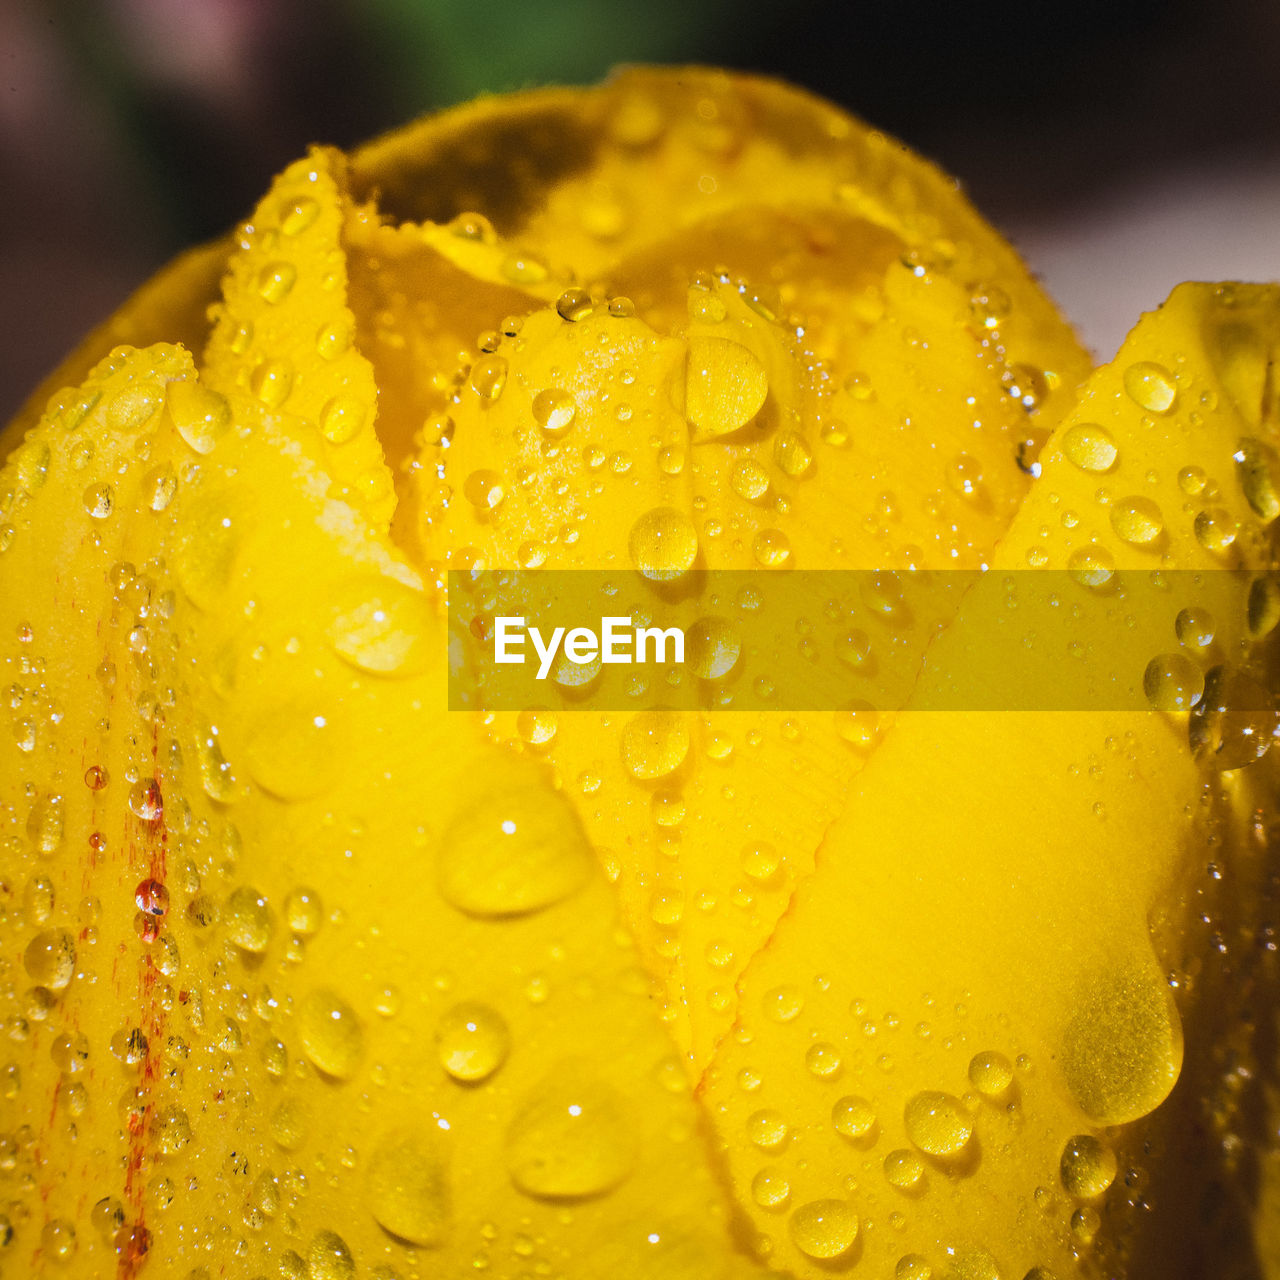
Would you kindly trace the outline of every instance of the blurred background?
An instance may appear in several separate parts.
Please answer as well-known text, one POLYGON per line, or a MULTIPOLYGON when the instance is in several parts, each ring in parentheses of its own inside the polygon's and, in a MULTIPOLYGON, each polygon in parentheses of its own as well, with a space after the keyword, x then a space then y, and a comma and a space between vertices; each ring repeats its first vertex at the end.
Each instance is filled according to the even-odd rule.
POLYGON ((791 0, 785 4, 754 0, 447 0, 0 0, 0 422, 81 335, 178 249, 217 234, 248 212, 275 172, 315 140, 349 146, 415 115, 489 90, 597 80, 619 61, 706 62, 776 74, 827 95, 958 174, 981 209, 1016 242, 1099 356, 1109 359, 1131 323, 1182 278, 1280 279, 1280 4, 1256 0, 988 0, 974 6, 950 0, 791 0))

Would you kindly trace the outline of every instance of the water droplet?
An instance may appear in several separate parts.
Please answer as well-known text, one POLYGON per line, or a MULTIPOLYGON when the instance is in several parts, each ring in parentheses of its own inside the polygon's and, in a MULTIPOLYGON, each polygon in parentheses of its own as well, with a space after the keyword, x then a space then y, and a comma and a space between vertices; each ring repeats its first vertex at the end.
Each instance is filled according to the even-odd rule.
POLYGON ((765 842, 755 842, 745 846, 740 855, 740 860, 744 873, 751 879, 760 884, 767 884, 776 880, 781 867, 781 859, 777 849, 772 844, 765 842))
POLYGON ((313 889, 306 887, 297 887, 288 894, 285 903, 285 920, 291 932, 300 936, 310 936, 318 932, 323 922, 323 907, 318 893, 313 889))
POLYGON ((532 410, 535 422, 548 435, 555 436, 567 431, 573 423, 576 413, 576 406, 572 397, 566 392, 555 389, 547 389, 540 392, 532 399, 532 410))
POLYGON ((46 481, 51 460, 51 451, 49 445, 42 440, 29 439, 12 454, 18 485, 29 493, 33 493, 40 489, 46 481))
POLYGON ((1247 627, 1250 638, 1255 641, 1262 639, 1271 633, 1280 621, 1280 583, 1275 576, 1269 574, 1257 578, 1251 583, 1247 603, 1247 627))
POLYGON ((855 702, 848 707, 833 713, 834 727, 839 737, 858 752, 869 752, 879 739, 881 730, 879 712, 866 702, 855 702))
POLYGON ((1102 591, 1111 584, 1115 571, 1114 558, 1109 549, 1101 545, 1092 543, 1075 549, 1068 558, 1068 570, 1073 578, 1081 585, 1091 590, 1102 591))
POLYGON ((251 953, 260 954, 266 950, 273 936, 275 924, 274 915, 265 896, 250 886, 240 886, 231 893, 227 900, 223 914, 226 921, 228 937, 238 946, 251 953))
POLYGON ((808 1257, 820 1260, 838 1259, 851 1249, 857 1238, 859 1223, 857 1213, 847 1201, 835 1199, 820 1199, 803 1204, 792 1212, 789 1222, 789 1233, 795 1246, 808 1257))
POLYGON ((489 788, 460 806, 442 836, 437 861, 438 883, 442 894, 457 910, 484 918, 518 915, 545 909, 576 893, 589 879, 594 861, 576 814, 562 794, 552 789, 541 770, 529 762, 527 767, 512 766, 489 779, 489 788))
POLYGON ((476 362, 471 372, 469 385, 482 404, 492 404, 500 398, 505 387, 508 373, 508 362, 504 357, 492 356, 476 362))
POLYGON ((773 452, 774 461, 785 474, 793 478, 797 478, 805 474, 812 464, 812 453, 803 438, 794 432, 781 432, 775 441, 773 452))
POLYGON ((49 1221, 42 1228, 40 1238, 40 1249, 42 1256, 53 1262, 60 1264, 70 1262, 76 1253, 77 1245, 76 1233, 73 1224, 64 1219, 57 1218, 49 1221))
POLYGON ((1089 1245, 1094 1240, 1101 1225, 1101 1216, 1092 1206, 1084 1206, 1073 1213, 1070 1220, 1070 1229, 1078 1245, 1089 1245))
POLYGON ((177 476, 171 464, 166 462, 149 470, 143 479, 142 486, 144 499, 151 510, 158 512, 166 509, 176 494, 178 485, 177 476))
POLYGON ((313 1237, 308 1253, 308 1280, 356 1280, 356 1267, 350 1251, 344 1240, 334 1232, 325 1230, 319 1232, 313 1237))
POLYGON ((336 359, 350 349, 354 336, 351 320, 344 316, 324 326, 318 333, 316 339, 316 350, 320 358, 330 361, 336 359))
POLYGON ((1013 1065, 1006 1056, 996 1051, 987 1051, 975 1055, 969 1063, 968 1072, 969 1079, 975 1089, 984 1097, 990 1100, 1002 1098, 1013 1082, 1013 1065))
POLYGON ((1182 1063, 1183 1047, 1181 1024, 1167 980, 1149 956, 1099 972, 1079 988, 1073 1004, 1074 1011, 1063 1033, 1059 1063, 1072 1095, 1083 1112, 1098 1126, 1125 1124, 1145 1116, 1163 1101, 1176 1081, 1182 1063))
POLYGON ((1229 549, 1235 541, 1238 531, 1238 524, 1229 511, 1219 506, 1201 511, 1196 515, 1193 526, 1195 535, 1198 541, 1206 550, 1216 553, 1222 553, 1229 549))
POLYGON ((1149 662, 1144 672, 1143 681, 1144 692, 1152 707, 1158 710, 1173 713, 1187 712, 1203 696, 1204 678, 1198 666, 1182 653, 1159 654, 1149 662))
POLYGON ((159 782, 155 778, 139 779, 131 789, 128 799, 129 809, 139 820, 150 824, 159 822, 163 816, 163 800, 159 782))
POLYGON ((954 1158, 962 1152, 972 1136, 973 1128, 972 1121, 959 1100, 951 1095, 936 1091, 923 1091, 913 1096, 904 1107, 904 1120, 908 1138, 921 1150, 930 1155, 941 1158, 954 1158))
POLYGON ((447 1133, 436 1124, 422 1124, 407 1132, 399 1131, 381 1141, 370 1158, 365 1181, 366 1200, 375 1219, 390 1235, 418 1246, 435 1247, 443 1242, 450 1220, 445 1142, 447 1133))
POLYGON ((99 483, 87 486, 82 495, 83 506, 86 512, 94 519, 104 519, 110 516, 114 502, 113 488, 109 484, 99 483))
POLYGON ((502 476, 493 470, 477 470, 468 475, 463 486, 464 495, 471 504, 481 511, 486 513, 496 510, 503 500, 506 492, 502 476))
POLYGON ((336 594, 326 635, 334 651, 357 669, 379 675, 408 675, 419 671, 427 662, 430 609, 423 592, 389 577, 372 575, 350 581, 336 594))
POLYGON ((28 815, 26 831, 37 853, 47 857, 56 853, 61 846, 64 837, 65 825, 63 798, 59 795, 54 794, 41 797, 35 801, 28 815))
POLYGON ((818 1042, 809 1046, 805 1055, 805 1065, 812 1074, 820 1079, 832 1079, 841 1069, 841 1059, 838 1051, 834 1045, 824 1042, 818 1042))
POLYGON ((1074 1198, 1089 1200, 1102 1196, 1114 1180, 1117 1170, 1116 1156, 1110 1147, 1091 1135, 1078 1135, 1068 1140, 1063 1150, 1060 1163, 1060 1174, 1063 1187, 1074 1198))
POLYGON ((333 445, 345 444, 356 437, 364 427, 368 417, 366 405, 354 398, 340 396, 329 399, 320 412, 319 428, 323 438, 333 445))
POLYGON ((1280 461, 1272 447, 1250 436, 1239 441, 1234 457, 1242 490, 1252 510, 1266 523, 1273 521, 1280 513, 1280 496, 1277 492, 1278 485, 1277 476, 1280 471, 1280 461))
POLYGON ((762 1003, 765 1014, 772 1020, 781 1023, 792 1021, 803 1009, 803 998, 798 988, 789 984, 785 984, 771 989, 765 993, 762 1003))
POLYGON ((791 551, 789 540, 781 530, 769 528, 757 531, 752 542, 752 552, 757 563, 766 568, 780 568, 790 560, 791 551))
POLYGON ((687 664, 700 679, 720 680, 736 666, 741 650, 741 639, 735 626, 726 619, 718 617, 704 617, 697 620, 687 632, 687 664))
POLYGON ((1177 478, 1179 487, 1183 493, 1189 496, 1196 496, 1203 492, 1207 482, 1207 477, 1202 468, 1193 465, 1185 467, 1179 470, 1177 478))
POLYGON ((1232 770, 1250 765, 1265 755, 1275 741, 1278 725, 1272 697, 1266 687, 1235 668, 1224 664, 1213 667, 1206 673, 1203 696, 1193 709, 1189 725, 1189 741, 1196 758, 1209 761, 1218 770, 1232 770))
POLYGON ((789 1138, 789 1129, 783 1116, 779 1111, 771 1109, 762 1109, 751 1113, 746 1120, 746 1133, 749 1140, 762 1150, 773 1151, 783 1146, 789 1138))
POLYGON ((645 577, 653 581, 672 581, 682 576, 693 566, 698 554, 698 538, 692 522, 681 511, 668 507, 658 507, 650 510, 638 518, 631 530, 629 538, 629 555, 636 569, 645 577))
POLYGON ((297 271, 292 263, 283 260, 265 263, 257 275, 257 292, 267 303, 276 304, 282 301, 291 291, 296 281, 297 271))
POLYGON ((1164 527, 1162 514, 1157 504, 1150 499, 1140 496, 1131 496, 1116 501, 1111 507, 1110 520, 1113 528, 1119 537, 1133 545, 1146 546, 1156 541, 1163 532, 1164 527))
POLYGON ((319 214, 320 208, 318 202, 309 197, 302 197, 285 203, 280 212, 280 228, 284 235, 291 237, 300 234, 314 223, 319 214))
POLYGON ((557 720, 554 713, 544 708, 534 708, 521 711, 517 718, 517 731, 522 741, 529 746, 544 746, 553 740, 557 731, 557 720))
POLYGON ((899 1190, 909 1192, 918 1188, 924 1176, 925 1170, 923 1162, 915 1153, 906 1149, 896 1149, 886 1156, 883 1163, 885 1176, 890 1185, 899 1190))
POLYGON ((329 786, 339 766, 339 760, 334 751, 331 716, 316 713, 311 707, 296 704, 280 706, 262 713, 252 725, 244 744, 242 759, 254 781, 265 791, 282 800, 301 800, 320 794, 329 786))
POLYGON ((32 938, 24 951, 24 966, 29 977, 39 986, 55 991, 60 991, 68 986, 75 974, 76 952, 73 938, 67 930, 51 929, 41 931, 32 938))
POLYGON ((550 1199, 596 1197, 612 1189, 628 1176, 634 1161, 634 1140, 625 1104, 610 1088, 597 1081, 573 1078, 573 1070, 561 1070, 524 1104, 506 1134, 507 1168, 516 1187, 527 1195, 550 1199))
POLYGON ((250 378, 250 388, 255 397, 269 409, 278 409, 285 401, 293 389, 294 373, 292 366, 285 360, 265 360, 256 366, 250 378))
POLYGON ((1173 406, 1177 395, 1177 388, 1172 374, 1162 366, 1153 362, 1141 361, 1130 365, 1125 371, 1123 378, 1125 390, 1132 400, 1145 410, 1161 414, 1169 412, 1173 406))
POLYGON ((679 713, 655 710, 639 713, 628 722, 622 732, 621 751, 624 765, 633 778, 646 781, 666 776, 676 771, 687 757, 691 743, 690 730, 687 718, 679 713))
POLYGON ((138 909, 149 916, 161 918, 167 914, 170 900, 168 890, 162 882, 153 878, 147 878, 140 882, 135 890, 135 902, 138 909))
POLYGON ((696 336, 689 340, 685 382, 685 414, 691 424, 694 441, 713 439, 738 430, 753 420, 763 406, 768 393, 768 378, 764 367, 754 353, 740 343, 725 338, 696 336))
POLYGON ((921 1254, 906 1254, 899 1259, 895 1267, 895 1280, 931 1280, 933 1273, 932 1268, 928 1262, 921 1254))
POLYGON ((760 500, 767 492, 769 487, 768 476, 764 469, 752 458, 744 458, 736 464, 731 474, 730 483, 734 492, 743 499, 750 501, 760 500))
POLYGON ((790 1185, 783 1173, 778 1170, 766 1168, 758 1171, 753 1177, 751 1187, 752 1198, 758 1206, 765 1209, 776 1210, 785 1207, 790 1198, 790 1185))
POLYGON ((353 1008, 328 988, 319 988, 302 1000, 298 1012, 298 1026, 303 1050, 310 1061, 324 1074, 338 1080, 348 1080, 355 1072, 363 1052, 363 1028, 353 1008))
POLYGON ((161 1154, 169 1156, 175 1155, 192 1141, 192 1132, 189 1118, 186 1111, 178 1107, 165 1107, 153 1112, 150 1123, 150 1136, 157 1145, 161 1154))
POLYGON ((510 1034, 505 1020, 493 1009, 483 1004, 471 1002, 456 1005, 441 1017, 436 1030, 436 1048, 441 1065, 449 1075, 460 1081, 475 1082, 491 1076, 505 1061, 510 1045, 510 1034))
POLYGON ((1063 439, 1063 452, 1070 462, 1083 471, 1097 473, 1107 472, 1115 466, 1118 456, 1118 449, 1112 436, 1103 426, 1093 423, 1078 423, 1068 430, 1063 439))
POLYGON ((195 754, 197 770, 202 788, 210 798, 220 803, 230 803, 235 797, 236 780, 230 766, 223 756, 216 727, 209 725, 197 731, 195 737, 195 754))
POLYGON ((556 303, 556 310, 562 320, 572 323, 580 321, 590 316, 595 309, 590 294, 581 288, 570 288, 560 295, 556 303))
POLYGON ((837 1100, 832 1108, 831 1115, 833 1127, 838 1134, 855 1142, 863 1142, 872 1135, 876 1122, 875 1110, 869 1101, 857 1095, 847 1095, 837 1100))

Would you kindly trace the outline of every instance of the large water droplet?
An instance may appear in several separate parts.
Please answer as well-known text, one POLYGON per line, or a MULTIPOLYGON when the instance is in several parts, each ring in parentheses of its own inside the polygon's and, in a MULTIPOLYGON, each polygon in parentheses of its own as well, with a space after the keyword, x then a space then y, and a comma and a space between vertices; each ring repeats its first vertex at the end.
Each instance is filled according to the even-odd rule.
POLYGON ((1154 362, 1142 361, 1130 365, 1125 371, 1123 377, 1125 390, 1132 400, 1146 410, 1157 413, 1166 413, 1173 407, 1177 393, 1176 384, 1172 374, 1161 365, 1154 362))
POLYGON ((624 1101, 606 1085, 589 1079, 575 1080, 573 1070, 561 1070, 525 1103, 508 1131, 506 1141, 507 1166, 514 1185, 527 1194, 550 1199, 591 1197, 606 1193, 629 1175, 634 1159, 634 1140, 624 1101))
POLYGON ((23 956, 25 970, 33 982, 50 990, 59 991, 67 987, 75 974, 76 952, 73 938, 67 930, 49 929, 36 934, 27 945, 23 956))
POLYGON ((695 336, 689 342, 685 384, 685 414, 691 424, 694 441, 712 439, 738 430, 751 422, 762 407, 768 394, 768 378, 764 367, 754 353, 740 343, 726 338, 695 336))
POLYGON ((324 1074, 339 1080, 349 1079, 355 1072, 363 1052, 363 1028, 353 1008, 328 988, 319 988, 303 999, 298 1009, 298 1027, 302 1045, 307 1057, 324 1074))
POLYGON ((973 1128, 971 1119, 958 1099, 948 1094, 936 1091, 923 1091, 913 1096, 904 1107, 904 1119, 907 1135, 911 1142, 927 1154, 940 1158, 954 1158, 962 1152, 972 1136, 973 1128))
POLYGON ((820 1199, 803 1204, 794 1210, 789 1221, 789 1233, 795 1246, 808 1257, 820 1260, 829 1260, 838 1258, 847 1252, 856 1241, 859 1225, 857 1213, 847 1201, 835 1199, 820 1199))
POLYGON ((351 1253, 343 1238, 331 1231, 325 1230, 317 1233, 312 1240, 307 1257, 308 1275, 307 1280, 356 1280, 356 1267, 351 1253))
POLYGON ((238 946, 251 953, 262 953, 267 949, 274 932, 274 915, 264 895, 252 887, 242 886, 234 890, 227 899, 223 914, 227 927, 228 936, 238 946))
POLYGON ((462 803, 442 836, 437 861, 438 882, 442 895, 455 907, 471 915, 490 918, 523 914, 549 907, 579 890, 588 880, 594 859, 574 810, 537 767, 522 761, 495 767, 487 789, 462 803))
POLYGON ((167 400, 168 412, 175 428, 188 446, 201 455, 209 454, 229 429, 232 419, 231 407, 225 397, 195 381, 182 381, 169 384, 167 400))
POLYGON ((1104 1126, 1124 1124, 1143 1117, 1164 1100, 1178 1077, 1183 1049, 1181 1026, 1167 983, 1154 964, 1135 964, 1101 973, 1083 986, 1073 1005, 1075 1012, 1064 1030, 1060 1064, 1074 1099, 1091 1121, 1104 1126))
POLYGON ((1274 743, 1278 725, 1272 697, 1263 685, 1231 666, 1223 664, 1211 668, 1205 675, 1203 695, 1193 708, 1189 724, 1189 741, 1197 757, 1208 761, 1218 770, 1230 770, 1244 767, 1262 758, 1274 743))
POLYGON ((418 1246, 435 1247, 443 1243, 449 1224, 449 1203, 447 1173, 446 1131, 437 1124, 420 1124, 408 1131, 400 1130, 384 1139, 375 1149, 367 1168, 365 1185, 366 1199, 375 1220, 393 1236, 418 1246))
POLYGON ((1198 666, 1182 653, 1166 653, 1152 658, 1145 669, 1143 677, 1143 690, 1150 704, 1157 710, 1173 713, 1186 712, 1200 700, 1204 687, 1204 677, 1198 666))
POLYGON ((493 1074, 504 1062, 510 1047, 510 1034, 505 1020, 496 1011, 484 1004, 470 1002, 454 1006, 442 1016, 436 1030, 437 1053, 442 1066, 454 1079, 471 1083, 482 1080, 493 1074))
POLYGON ((630 720, 623 730, 621 748, 623 764, 632 777, 646 781, 666 776, 678 769, 687 757, 691 743, 690 730, 687 718, 678 712, 656 710, 639 713, 630 720))
POLYGON ((1146 546, 1156 541, 1164 530, 1162 514, 1157 504, 1149 498, 1135 495, 1117 500, 1111 507, 1110 520, 1113 528, 1119 537, 1133 545, 1146 546))
POLYGON ((692 522, 682 513, 674 508, 660 507, 646 512, 633 525, 629 539, 629 553, 635 568, 645 577, 654 581, 669 581, 679 578, 691 568, 698 556, 698 538, 692 522))
POLYGON ((431 623, 429 606, 423 592, 385 576, 371 576, 350 581, 336 594, 326 635, 335 652, 357 669, 379 675, 409 675, 421 670, 429 657, 427 639, 431 623))
POLYGON ((1114 1180, 1117 1170, 1116 1156, 1110 1147, 1091 1135, 1077 1135, 1068 1141, 1063 1150, 1060 1163, 1060 1175, 1062 1184, 1067 1193, 1079 1199, 1095 1199, 1103 1195, 1114 1180))
POLYGON ((1118 455, 1118 449, 1112 436, 1103 426, 1093 423, 1079 423, 1068 429, 1063 438, 1063 451, 1068 460, 1083 471, 1100 473, 1108 471, 1115 465, 1118 455))

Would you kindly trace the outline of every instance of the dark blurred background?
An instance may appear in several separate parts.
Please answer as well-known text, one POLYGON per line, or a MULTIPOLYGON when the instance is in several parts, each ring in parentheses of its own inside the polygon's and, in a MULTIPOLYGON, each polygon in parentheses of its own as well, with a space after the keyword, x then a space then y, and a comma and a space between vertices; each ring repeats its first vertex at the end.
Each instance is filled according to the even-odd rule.
POLYGON ((1100 356, 1109 357, 1140 310, 1156 305, 1181 278, 1280 278, 1280 5, 1266 0, 1070 0, 848 0, 847 4, 749 0, 127 0, 0 0, 0 422, 75 341, 176 250, 222 231, 248 212, 274 172, 316 140, 348 146, 420 113, 488 90, 596 80, 621 61, 707 62, 777 74, 829 96, 938 161, 963 179, 978 206, 1017 243, 1100 356))

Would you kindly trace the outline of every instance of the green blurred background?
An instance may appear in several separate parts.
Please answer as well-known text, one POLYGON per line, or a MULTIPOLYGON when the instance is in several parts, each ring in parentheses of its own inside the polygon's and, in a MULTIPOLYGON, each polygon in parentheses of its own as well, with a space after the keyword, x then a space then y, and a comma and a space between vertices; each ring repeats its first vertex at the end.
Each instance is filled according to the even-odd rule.
POLYGON ((215 234, 246 213, 276 170, 315 140, 350 145, 422 112, 490 90, 597 80, 619 61, 708 62, 780 75, 829 96, 931 156, 962 178, 979 206, 1017 242, 1100 354, 1108 357, 1140 309, 1154 305, 1183 277, 1275 278, 1280 262, 1280 4, 1241 1, 993 0, 965 6, 950 0, 775 4, 752 0, 490 0, 0 0, 0 421, 78 337, 178 248, 215 234))

